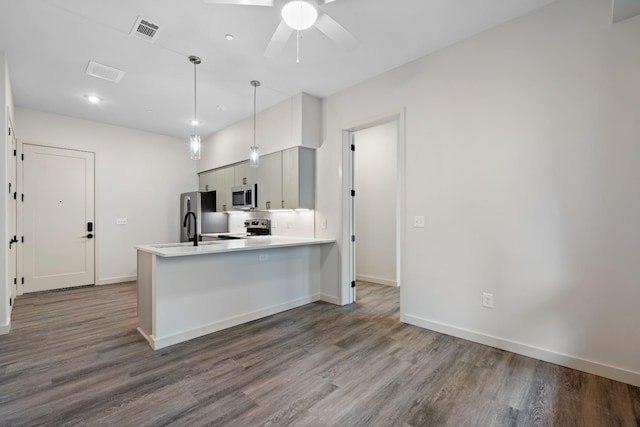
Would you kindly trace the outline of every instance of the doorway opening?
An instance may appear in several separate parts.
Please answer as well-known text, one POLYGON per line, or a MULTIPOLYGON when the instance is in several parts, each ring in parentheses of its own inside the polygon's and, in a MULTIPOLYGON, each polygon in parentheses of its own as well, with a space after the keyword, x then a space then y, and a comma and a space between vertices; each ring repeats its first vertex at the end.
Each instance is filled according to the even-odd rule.
POLYGON ((397 287, 401 285, 401 273, 403 230, 402 226, 404 189, 402 178, 404 166, 404 112, 400 112, 360 125, 343 130, 343 251, 342 255, 343 267, 342 301, 345 305, 357 300, 357 281, 363 281, 397 287))

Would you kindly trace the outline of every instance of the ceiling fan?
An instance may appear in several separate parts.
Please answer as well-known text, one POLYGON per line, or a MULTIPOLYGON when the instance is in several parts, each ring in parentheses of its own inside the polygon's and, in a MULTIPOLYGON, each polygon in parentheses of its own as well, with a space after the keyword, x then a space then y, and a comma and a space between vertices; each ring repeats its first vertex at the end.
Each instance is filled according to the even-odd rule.
POLYGON ((283 49, 294 31, 296 31, 298 51, 300 32, 314 26, 331 40, 349 51, 353 50, 360 42, 347 30, 326 13, 320 10, 319 7, 337 0, 202 0, 206 3, 217 4, 228 4, 248 6, 273 6, 277 4, 281 9, 282 20, 275 31, 265 51, 265 56, 272 57, 283 49))

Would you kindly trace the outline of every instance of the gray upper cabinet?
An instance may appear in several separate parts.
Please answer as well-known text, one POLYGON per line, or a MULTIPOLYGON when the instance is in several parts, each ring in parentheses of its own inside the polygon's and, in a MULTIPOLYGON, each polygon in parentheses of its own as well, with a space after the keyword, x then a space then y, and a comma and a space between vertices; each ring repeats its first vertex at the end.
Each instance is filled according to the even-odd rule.
POLYGON ((233 210, 232 203, 232 197, 231 193, 235 183, 235 170, 233 166, 230 166, 218 169, 218 186, 216 196, 216 210, 219 212, 233 210))
POLYGON ((280 209, 282 205, 282 152, 278 152, 261 156, 258 170, 257 168, 258 191, 258 209, 262 210, 275 209, 280 209))
POLYGON ((245 161, 237 164, 233 166, 234 170, 234 186, 247 185, 254 185, 257 181, 257 175, 256 168, 251 168, 249 165, 249 161, 245 161))
POLYGON ((303 147, 295 147, 282 151, 282 208, 287 209, 313 209, 315 201, 315 150, 303 147))
POLYGON ((315 201, 315 150, 304 147, 294 147, 278 152, 261 156, 259 168, 250 168, 248 161, 225 167, 201 173, 199 177, 199 191, 216 191, 216 205, 219 212, 233 210, 232 205, 231 194, 233 186, 258 184, 257 210, 282 209, 313 209, 315 201))
POLYGON ((211 170, 201 173, 199 176, 199 191, 203 192, 208 191, 213 191, 217 189, 217 175, 216 170, 211 170))

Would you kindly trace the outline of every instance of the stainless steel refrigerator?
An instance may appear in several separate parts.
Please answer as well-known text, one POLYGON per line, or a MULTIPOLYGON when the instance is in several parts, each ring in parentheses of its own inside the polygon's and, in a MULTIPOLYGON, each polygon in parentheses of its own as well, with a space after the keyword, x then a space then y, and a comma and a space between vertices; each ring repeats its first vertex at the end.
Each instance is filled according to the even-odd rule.
POLYGON ((193 212, 196 216, 197 229, 196 231, 199 237, 204 233, 221 233, 228 232, 228 217, 226 213, 216 212, 216 191, 208 192, 194 192, 182 193, 180 196, 180 242, 186 242, 193 237, 195 226, 193 216, 189 215, 186 221, 185 227, 185 218, 188 212, 193 212))

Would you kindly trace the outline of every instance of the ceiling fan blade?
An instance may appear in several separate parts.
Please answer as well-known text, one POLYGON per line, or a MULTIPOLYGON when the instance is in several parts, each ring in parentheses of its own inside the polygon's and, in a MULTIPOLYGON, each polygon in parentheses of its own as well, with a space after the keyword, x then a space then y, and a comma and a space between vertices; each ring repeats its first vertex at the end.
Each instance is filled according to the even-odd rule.
POLYGON ((204 3, 215 4, 224 4, 237 5, 260 6, 273 6, 275 0, 203 0, 204 3))
POLYGON ((282 50, 289 39, 294 30, 290 27, 283 21, 281 21, 273 35, 265 51, 264 55, 268 57, 273 57, 282 50))
POLYGON ((331 3, 337 0, 319 0, 318 3, 319 5, 331 3))
POLYGON ((321 13, 314 25, 324 34, 336 43, 342 46, 350 52, 358 46, 359 42, 354 36, 341 25, 325 13, 321 13))

